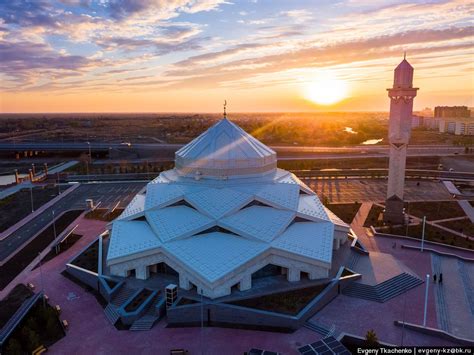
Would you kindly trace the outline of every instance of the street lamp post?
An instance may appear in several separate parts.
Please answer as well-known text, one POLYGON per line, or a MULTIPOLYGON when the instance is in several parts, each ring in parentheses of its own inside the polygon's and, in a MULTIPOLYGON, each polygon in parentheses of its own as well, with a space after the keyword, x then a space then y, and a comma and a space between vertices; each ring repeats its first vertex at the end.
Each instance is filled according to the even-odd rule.
MULTIPOLYGON (((56 242, 56 237, 57 237, 56 233, 55 218, 55 214, 53 209, 52 212, 52 218, 53 230, 54 242, 56 242)), ((57 246, 55 245, 56 255, 57 253, 57 246)))
POLYGON ((91 145, 89 141, 86 142, 88 146, 89 156, 88 162, 86 162, 86 166, 87 172, 86 170, 87 176, 87 180, 89 183, 89 164, 91 164, 91 145))
POLYGON ((424 244, 425 232, 426 216, 423 217, 422 235, 421 248, 421 252, 423 252, 424 244))
POLYGON ((201 287, 201 293, 200 291, 201 297, 201 354, 204 354, 204 348, 203 335, 204 321, 203 316, 204 318, 203 298, 203 290, 201 287))
POLYGON ((405 323, 406 305, 406 295, 408 290, 406 286, 405 285, 404 292, 404 300, 403 317, 402 331, 401 338, 401 345, 403 348, 404 337, 405 323))
POLYGON ((430 279, 430 275, 428 273, 426 276, 426 283, 425 294, 424 311, 423 326, 426 327, 427 309, 428 297, 429 283, 430 279))
POLYGON ((86 142, 88 146, 89 156, 89 163, 91 163, 91 145, 89 141, 86 142))
POLYGON ((405 214, 406 218, 406 236, 408 236, 409 225, 410 221, 409 212, 409 204, 407 201, 407 206, 405 214))
POLYGON ((62 192, 60 191, 59 176, 59 172, 57 172, 56 175, 57 175, 57 179, 58 191, 58 195, 62 192))
POLYGON ((30 193, 31 209, 32 214, 34 211, 33 195, 32 189, 34 188, 31 185, 30 188, 30 193))
POLYGON ((89 183, 89 164, 87 160, 86 162, 86 170, 87 180, 89 183))
POLYGON ((42 266, 41 253, 38 253, 39 259, 40 277, 41 283, 41 287, 43 295, 43 307, 47 306, 46 305, 45 303, 44 290, 44 282, 42 270, 42 266))

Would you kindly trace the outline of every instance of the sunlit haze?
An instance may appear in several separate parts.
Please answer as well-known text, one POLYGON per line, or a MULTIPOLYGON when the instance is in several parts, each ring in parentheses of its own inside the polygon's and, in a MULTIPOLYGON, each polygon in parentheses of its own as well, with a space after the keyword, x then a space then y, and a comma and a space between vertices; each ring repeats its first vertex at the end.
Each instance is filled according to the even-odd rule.
POLYGON ((385 89, 392 85, 393 70, 403 57, 404 50, 415 69, 414 85, 420 88, 415 104, 415 110, 440 105, 474 105, 473 28, 471 21, 474 11, 474 3, 469 0, 434 1, 370 0, 271 1, 259 0, 240 1, 208 0, 139 1, 133 2, 114 0, 89 1, 85 0, 17 1, 0 2, 0 112, 218 112, 225 98, 229 103, 229 112, 264 111, 388 111, 389 100, 385 89))
POLYGON ((343 99, 347 97, 347 82, 343 80, 336 78, 333 74, 325 72, 320 74, 305 87, 305 97, 312 102, 316 104, 323 105, 331 105, 339 102, 343 99))

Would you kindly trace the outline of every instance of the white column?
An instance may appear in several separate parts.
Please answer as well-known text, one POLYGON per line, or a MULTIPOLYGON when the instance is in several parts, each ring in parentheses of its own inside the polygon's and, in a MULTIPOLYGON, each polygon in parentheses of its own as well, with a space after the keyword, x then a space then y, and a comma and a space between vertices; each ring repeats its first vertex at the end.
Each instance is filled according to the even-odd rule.
POLYGON ((186 290, 190 290, 192 287, 191 285, 188 277, 182 273, 180 273, 179 276, 179 287, 186 290))
POLYGON ((145 265, 143 265, 136 268, 136 278, 139 279, 145 280, 149 278, 149 270, 147 266, 145 265))
POLYGON ((289 282, 293 282, 300 281, 300 270, 296 268, 288 268, 287 279, 289 282))
POLYGON ((252 280, 251 275, 245 275, 241 281, 239 283, 239 290, 242 291, 248 290, 251 289, 252 284, 252 280))

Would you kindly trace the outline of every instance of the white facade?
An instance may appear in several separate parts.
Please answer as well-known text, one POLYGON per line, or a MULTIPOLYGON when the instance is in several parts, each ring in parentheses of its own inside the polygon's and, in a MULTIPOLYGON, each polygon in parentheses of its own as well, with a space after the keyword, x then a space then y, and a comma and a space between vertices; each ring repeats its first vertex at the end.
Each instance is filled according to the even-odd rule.
POLYGON ((323 206, 314 192, 292 173, 276 168, 276 154, 270 149, 225 118, 176 153, 176 168, 162 173, 147 185, 145 194, 138 194, 127 207, 119 218, 113 222, 106 262, 112 275, 128 276, 133 269, 137 278, 147 279, 159 263, 165 263, 179 273, 179 287, 189 290, 193 285, 207 297, 215 298, 230 294, 232 286, 237 285, 240 290, 252 288, 252 274, 269 264, 280 266, 290 282, 298 281, 302 272, 307 273, 310 279, 326 278, 331 267, 332 251, 346 241, 349 227, 323 206))
POLYGON ((456 135, 474 135, 474 120, 469 118, 444 118, 440 119, 439 130, 440 133, 448 133, 456 135))

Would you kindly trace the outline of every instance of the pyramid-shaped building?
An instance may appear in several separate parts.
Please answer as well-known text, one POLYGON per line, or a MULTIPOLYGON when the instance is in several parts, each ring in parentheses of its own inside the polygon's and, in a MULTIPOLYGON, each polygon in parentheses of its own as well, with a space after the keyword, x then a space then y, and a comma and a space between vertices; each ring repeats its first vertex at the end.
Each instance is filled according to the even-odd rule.
POLYGON ((107 253, 107 265, 112 275, 123 276, 133 275, 140 279, 147 279, 165 265, 179 276, 179 287, 190 290, 194 285, 200 293, 212 299, 230 294, 233 285, 244 291, 252 288, 252 279, 276 266, 279 273, 286 275, 288 282, 299 281, 303 272, 311 279, 326 278, 331 267, 333 251, 347 240, 348 226, 323 206, 315 193, 292 173, 277 168, 277 157, 275 152, 224 117, 212 127, 175 153, 175 169, 163 172, 146 186, 146 191, 135 196, 119 218, 112 223, 111 236, 107 253))

